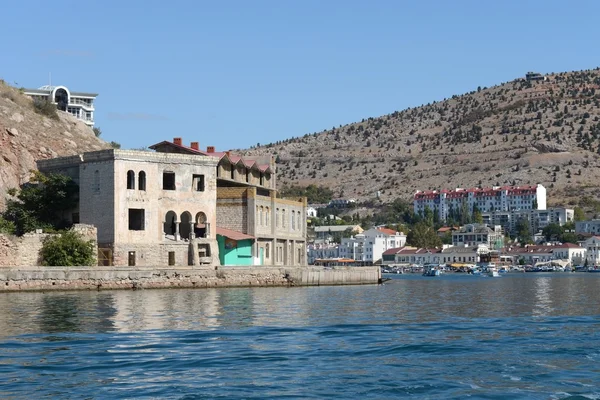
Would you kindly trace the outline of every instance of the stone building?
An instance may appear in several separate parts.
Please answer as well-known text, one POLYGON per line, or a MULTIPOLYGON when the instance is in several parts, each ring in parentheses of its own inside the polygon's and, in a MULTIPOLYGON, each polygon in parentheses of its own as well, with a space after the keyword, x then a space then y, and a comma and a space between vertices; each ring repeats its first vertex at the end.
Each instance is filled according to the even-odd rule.
POLYGON ((306 265, 306 214, 307 205, 306 198, 281 198, 277 196, 276 183, 276 169, 274 158, 270 155, 259 157, 250 157, 235 155, 230 152, 217 152, 213 146, 208 146, 205 151, 200 149, 198 142, 191 142, 189 146, 183 145, 182 138, 174 138, 173 142, 164 141, 149 147, 159 153, 173 153, 190 155, 200 159, 208 157, 218 157, 218 163, 215 168, 217 192, 216 207, 216 224, 222 234, 220 240, 232 239, 240 234, 254 238, 252 253, 255 265, 272 265, 276 266, 297 265, 306 265))
POLYGON ((72 177, 79 184, 79 206, 72 214, 72 221, 95 225, 97 229, 100 264, 120 266, 151 266, 218 265, 219 261, 215 230, 216 226, 216 169, 218 157, 197 157, 192 155, 109 149, 77 155, 37 161, 39 170, 45 173, 61 173, 72 177))

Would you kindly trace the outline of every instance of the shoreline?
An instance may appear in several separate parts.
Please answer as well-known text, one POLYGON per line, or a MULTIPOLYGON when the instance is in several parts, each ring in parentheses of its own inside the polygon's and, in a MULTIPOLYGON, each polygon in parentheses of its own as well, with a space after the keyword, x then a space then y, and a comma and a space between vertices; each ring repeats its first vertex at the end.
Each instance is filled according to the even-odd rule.
POLYGON ((261 267, 244 267, 176 268, 96 267, 22 267, 0 268, 0 293, 7 292, 60 290, 66 291, 77 290, 127 290, 183 288, 253 287, 275 287, 378 284, 382 282, 381 271, 378 266, 366 267, 340 267, 328 268, 308 266, 304 267, 261 267))

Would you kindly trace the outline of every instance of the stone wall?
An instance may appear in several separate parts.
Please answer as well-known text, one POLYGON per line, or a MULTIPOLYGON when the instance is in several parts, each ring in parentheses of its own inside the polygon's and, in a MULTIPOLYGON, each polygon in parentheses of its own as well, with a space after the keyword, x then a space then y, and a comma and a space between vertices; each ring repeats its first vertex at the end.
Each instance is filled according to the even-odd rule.
MULTIPOLYGON (((42 265, 41 252, 44 240, 53 234, 37 233, 32 232, 19 237, 8 235, 0 234, 0 267, 10 267, 19 265, 30 266, 37 266, 42 265)), ((97 255, 98 251, 96 237, 97 231, 94 226, 82 224, 75 224, 72 229, 82 235, 84 240, 91 240, 94 244, 94 265, 97 264, 97 255)))
POLYGON ((380 267, 343 267, 328 269, 317 267, 231 267, 198 269, 190 268, 123 268, 101 267, 44 267, 42 268, 22 268, 0 269, 0 292, 48 290, 87 290, 161 288, 202 288, 225 287, 306 286, 374 284, 381 282, 380 267))

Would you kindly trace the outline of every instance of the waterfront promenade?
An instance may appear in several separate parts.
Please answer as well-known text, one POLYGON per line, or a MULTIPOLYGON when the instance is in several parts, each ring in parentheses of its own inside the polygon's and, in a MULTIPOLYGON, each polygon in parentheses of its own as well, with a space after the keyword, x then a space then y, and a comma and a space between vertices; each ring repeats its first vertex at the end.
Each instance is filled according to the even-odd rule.
POLYGON ((128 267, 17 267, 0 269, 0 292, 15 291, 78 290, 141 289, 239 287, 300 286, 343 285, 377 284, 381 282, 381 271, 378 266, 366 267, 336 267, 332 268, 312 267, 235 267, 225 266, 216 268, 172 268, 158 267, 154 268, 128 267))

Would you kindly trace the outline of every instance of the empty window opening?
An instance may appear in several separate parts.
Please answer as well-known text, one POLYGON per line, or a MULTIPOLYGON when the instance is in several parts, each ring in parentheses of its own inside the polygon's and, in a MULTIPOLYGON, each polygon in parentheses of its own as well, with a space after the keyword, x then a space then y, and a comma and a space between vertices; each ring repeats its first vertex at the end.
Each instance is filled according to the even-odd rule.
POLYGON ((138 179, 138 189, 142 191, 145 191, 146 189, 146 175, 144 171, 140 171, 138 179))
POLYGON ((264 186, 264 174, 262 173, 260 173, 260 185, 263 186, 264 186))
POLYGON ((80 214, 77 212, 73 213, 72 214, 72 222, 73 224, 77 224, 80 223, 80 214))
POLYGON ((134 171, 130 170, 127 173, 127 189, 135 189, 135 175, 134 171))
POLYGON ((175 252, 173 251, 169 251, 168 254, 168 265, 171 266, 175 265, 175 252))
POLYGON ((250 181, 250 170, 248 169, 246 169, 246 182, 249 183, 250 181))
POLYGON ((96 193, 100 192, 100 178, 99 171, 95 169, 94 176, 93 191, 96 193))
POLYGON ((129 230, 145 230, 145 209, 129 209, 129 230))
POLYGON ((163 190, 175 190, 175 173, 173 172, 163 172, 163 190))
POLYGON ((211 257, 210 246, 209 244, 198 243, 198 254, 199 258, 202 258, 211 257))
POLYGON ((204 175, 198 175, 194 174, 193 177, 193 186, 195 191, 203 192, 205 189, 205 182, 204 175))
POLYGON ((232 164, 230 167, 231 168, 230 172, 230 176, 231 180, 234 180, 235 176, 235 168, 232 164))

